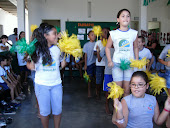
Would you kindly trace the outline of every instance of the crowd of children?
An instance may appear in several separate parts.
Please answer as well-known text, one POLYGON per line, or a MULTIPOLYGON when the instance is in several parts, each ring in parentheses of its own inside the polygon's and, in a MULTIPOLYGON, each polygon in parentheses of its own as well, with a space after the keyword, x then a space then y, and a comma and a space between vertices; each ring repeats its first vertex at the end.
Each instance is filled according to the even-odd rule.
MULTIPOLYGON (((8 36, 4 35, 2 35, 0 39, 0 80, 1 94, 0 101, 1 99, 0 108, 2 117, 1 118, 0 122, 0 126, 4 126, 7 124, 5 123, 10 123, 12 122, 12 118, 8 117, 9 121, 6 120, 3 115, 11 115, 16 113, 16 108, 17 110, 20 105, 21 107, 21 101, 25 99, 26 96, 27 95, 23 94, 23 89, 25 85, 27 84, 23 85, 22 79, 20 75, 13 71, 13 67, 11 63, 13 62, 13 59, 16 54, 13 54, 9 52, 9 47, 11 47, 11 45, 8 41, 8 36)), ((16 64, 15 67, 17 66, 16 64)), ((17 61, 16 63, 18 63, 17 61)))
MULTIPOLYGON (((139 36, 137 31, 129 28, 130 19, 131 15, 130 11, 126 9, 121 9, 117 15, 117 20, 119 27, 115 30, 110 31, 108 28, 102 28, 102 34, 99 40, 95 42, 96 37, 93 31, 89 31, 88 36, 89 40, 83 47, 84 56, 77 61, 71 55, 64 58, 57 44, 58 35, 59 36, 55 27, 46 23, 42 23, 38 28, 34 30, 31 40, 37 39, 36 46, 34 53, 30 57, 17 53, 21 76, 17 75, 12 71, 11 62, 12 59, 11 54, 4 55, 0 55, 0 85, 4 91, 8 91, 12 100, 9 102, 15 105, 20 104, 20 100, 24 100, 25 96, 22 92, 23 85, 27 84, 27 76, 29 69, 35 71, 35 92, 41 121, 44 128, 48 128, 50 112, 52 108, 52 113, 54 116, 54 123, 56 128, 59 128, 60 124, 62 109, 62 83, 61 79, 62 78, 65 66, 68 65, 71 70, 73 65, 73 67, 78 68, 82 79, 82 68, 84 62, 84 70, 89 75, 87 97, 91 99, 92 95, 91 89, 94 83, 96 87, 96 99, 100 100, 102 86, 105 93, 105 109, 107 114, 112 115, 111 111, 109 107, 108 93, 109 89, 107 85, 108 83, 113 81, 118 85, 124 89, 124 96, 120 103, 119 99, 114 99, 114 108, 112 122, 119 127, 137 128, 144 127, 149 128, 153 127, 153 120, 156 124, 160 125, 166 121, 167 123, 167 127, 170 127, 170 98, 169 96, 165 102, 164 108, 160 115, 158 104, 155 97, 145 93, 149 86, 149 82, 145 70, 151 71, 155 74, 155 68, 157 73, 165 78, 169 94, 170 96, 170 56, 166 57, 170 49, 170 45, 166 45, 160 55, 155 57, 155 52, 151 47, 145 48, 145 37, 139 36), (140 60, 146 57, 150 62, 141 69, 133 68, 129 68, 123 71, 120 67, 121 60, 128 61, 132 59, 140 60), (103 44, 104 40, 108 40, 106 46, 103 44), (162 71, 163 68, 158 68, 165 65, 165 71, 162 71), (60 78, 60 62, 62 69, 60 78)), ((0 52, 8 51, 9 47, 5 45, 8 39, 6 35, 1 36, 0 52)), ((21 31, 19 39, 25 38, 25 33, 21 31)), ((5 102, 3 98, 3 102, 5 102)))

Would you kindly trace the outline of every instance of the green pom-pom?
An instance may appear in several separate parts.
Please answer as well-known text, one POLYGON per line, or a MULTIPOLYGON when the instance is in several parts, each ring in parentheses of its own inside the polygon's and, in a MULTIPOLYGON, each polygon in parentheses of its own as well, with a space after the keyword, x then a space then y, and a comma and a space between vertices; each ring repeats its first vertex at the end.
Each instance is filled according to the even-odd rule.
POLYGON ((11 53, 14 54, 16 50, 16 46, 14 45, 13 44, 10 50, 11 53))
POLYGON ((26 42, 25 38, 23 38, 17 41, 17 45, 16 48, 19 53, 22 54, 26 53, 26 51, 28 44, 26 42))
POLYGON ((61 27, 56 26, 57 32, 59 33, 61 29, 59 28, 61 27))
POLYGON ((130 63, 131 65, 130 61, 129 61, 125 59, 120 59, 120 63, 121 61, 120 66, 121 71, 122 70, 126 70, 130 68, 130 63))
POLYGON ((25 38, 23 38, 17 42, 17 45, 15 49, 21 54, 29 53, 27 54, 32 55, 34 53, 35 49, 36 49, 35 44, 37 41, 37 39, 35 39, 31 42, 29 43, 31 44, 27 44, 25 38))
POLYGON ((30 41, 30 43, 27 47, 26 52, 30 55, 32 55, 36 49, 35 44, 37 41, 36 37, 31 43, 30 41))

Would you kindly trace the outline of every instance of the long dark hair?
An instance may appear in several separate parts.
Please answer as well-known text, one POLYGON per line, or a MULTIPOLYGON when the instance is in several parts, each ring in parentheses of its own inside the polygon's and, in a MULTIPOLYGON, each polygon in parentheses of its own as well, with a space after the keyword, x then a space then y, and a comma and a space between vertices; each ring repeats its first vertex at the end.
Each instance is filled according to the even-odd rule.
POLYGON ((42 59, 42 63, 43 65, 48 64, 52 65, 50 64, 52 64, 52 59, 48 45, 48 43, 45 37, 44 38, 44 34, 48 34, 52 29, 52 28, 56 28, 52 25, 44 24, 41 24, 39 28, 35 31, 37 33, 33 33, 37 36, 34 36, 32 40, 34 40, 35 37, 38 40, 36 44, 35 42, 36 49, 32 56, 31 57, 35 64, 36 63, 37 63, 41 55, 42 59))

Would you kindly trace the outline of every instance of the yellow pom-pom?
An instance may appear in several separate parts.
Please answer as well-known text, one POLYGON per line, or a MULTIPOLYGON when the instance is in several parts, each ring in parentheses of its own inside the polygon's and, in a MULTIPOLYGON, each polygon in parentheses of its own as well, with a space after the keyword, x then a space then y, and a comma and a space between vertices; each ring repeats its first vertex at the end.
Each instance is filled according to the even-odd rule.
POLYGON ((37 27, 38 29, 38 26, 36 25, 31 25, 31 27, 30 27, 32 34, 33 32, 37 27))
POLYGON ((99 37, 102 33, 102 29, 101 26, 97 25, 99 26, 94 26, 92 31, 93 31, 96 36, 97 36, 97 41, 98 39, 98 35, 99 37))
POLYGON ((168 59, 170 56, 170 49, 168 49, 168 54, 166 56, 168 59))
POLYGON ((150 73, 147 69, 145 72, 147 75, 149 80, 150 80, 152 73, 151 75, 151 71, 150 73))
POLYGON ((68 55, 69 54, 74 56, 76 60, 81 57, 82 57, 82 51, 80 43, 80 41, 78 40, 76 35, 72 34, 72 35, 70 38, 66 32, 62 32, 61 35, 61 39, 59 41, 58 45, 62 53, 63 52, 64 52, 68 55))
POLYGON ((124 93, 124 89, 123 89, 118 85, 114 82, 111 82, 106 85, 110 88, 108 88, 109 92, 109 94, 107 98, 109 99, 110 98, 114 100, 116 98, 121 98, 124 93))
POLYGON ((101 41, 103 46, 105 47, 107 43, 107 39, 104 39, 101 41))
POLYGON ((146 57, 140 60, 134 60, 132 59, 130 60, 131 62, 130 66, 133 67, 137 67, 135 68, 142 69, 148 62, 149 64, 149 60, 146 60, 146 57))
POLYGON ((86 70, 85 73, 84 72, 83 77, 86 81, 87 83, 88 81, 91 82, 89 75, 88 76, 86 70))
POLYGON ((166 79, 159 76, 157 75, 159 74, 152 74, 150 78, 152 80, 149 82, 151 89, 152 90, 154 95, 158 94, 159 95, 162 91, 163 88, 166 92, 168 96, 168 94, 166 86, 166 79))

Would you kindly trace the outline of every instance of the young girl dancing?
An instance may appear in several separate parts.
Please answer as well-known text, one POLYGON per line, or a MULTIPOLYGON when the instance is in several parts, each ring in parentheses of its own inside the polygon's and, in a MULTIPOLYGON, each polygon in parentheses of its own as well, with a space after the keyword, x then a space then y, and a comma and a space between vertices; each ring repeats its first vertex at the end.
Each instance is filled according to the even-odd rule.
POLYGON ((124 70, 124 71, 119 68, 120 67, 121 59, 124 60, 129 61, 130 59, 134 59, 134 58, 138 60, 138 55, 139 53, 138 48, 137 35, 137 31, 132 29, 128 27, 130 22, 130 15, 131 17, 130 11, 126 9, 123 9, 119 11, 117 15, 117 20, 120 26, 118 29, 111 31, 110 32, 110 36, 107 43, 106 48, 106 54, 108 61, 108 66, 113 67, 112 70, 113 81, 115 81, 117 85, 118 85, 124 88, 125 92, 124 91, 124 96, 128 95, 130 92, 129 83, 131 76, 133 73, 133 69, 129 68, 131 69, 124 70), (113 57, 113 61, 111 58, 110 51, 110 49, 113 45, 115 50, 113 57))
MULTIPOLYGON (((55 128, 59 128, 60 124, 62 109, 62 94, 63 96, 62 87, 60 73, 59 67, 60 65, 60 49, 55 45, 53 45, 57 43, 57 31, 55 27, 51 25, 45 24, 41 24, 39 28, 38 29, 38 34, 35 38, 39 41, 35 44, 36 48, 36 49, 32 56, 31 55, 32 60, 31 62, 27 62, 27 67, 32 70, 35 70, 35 92, 38 102, 40 111, 41 119, 42 124, 44 128, 48 128, 49 120, 49 116, 51 112, 51 108, 52 109, 52 113, 54 116, 54 124, 55 128)), ((61 61, 61 66, 63 67, 65 63, 65 61, 61 61)))

